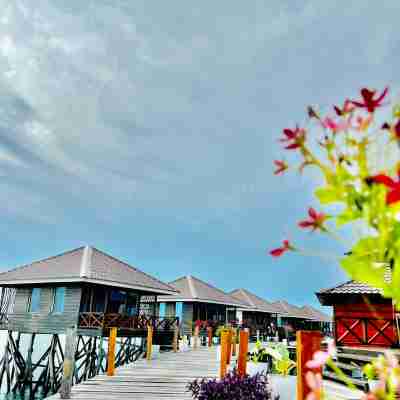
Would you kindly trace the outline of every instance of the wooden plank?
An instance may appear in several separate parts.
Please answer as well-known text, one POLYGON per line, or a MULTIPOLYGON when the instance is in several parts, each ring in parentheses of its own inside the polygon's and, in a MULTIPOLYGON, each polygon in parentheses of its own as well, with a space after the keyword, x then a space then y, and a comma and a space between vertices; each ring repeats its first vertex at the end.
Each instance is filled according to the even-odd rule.
MULTIPOLYGON (((219 356, 220 348, 216 346, 211 348, 202 346, 195 351, 190 350, 185 352, 153 354, 153 359, 149 361, 142 359, 132 364, 121 367, 115 370, 115 375, 111 377, 104 375, 98 375, 91 379, 73 387, 70 396, 75 400, 119 400, 123 398, 133 398, 137 400, 188 400, 192 399, 190 394, 187 390, 187 384, 197 378, 205 377, 214 378, 218 377, 219 356)), ((59 394, 48 397, 49 400, 59 399, 59 394)), ((237 361, 232 357, 232 365, 237 361)))

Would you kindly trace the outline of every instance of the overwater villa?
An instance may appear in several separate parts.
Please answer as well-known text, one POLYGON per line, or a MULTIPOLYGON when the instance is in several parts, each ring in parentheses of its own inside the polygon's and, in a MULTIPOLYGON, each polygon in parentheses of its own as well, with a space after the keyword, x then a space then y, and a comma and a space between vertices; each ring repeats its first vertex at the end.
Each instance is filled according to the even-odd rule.
POLYGON ((156 330, 170 330, 177 321, 174 314, 167 318, 156 318, 157 296, 175 294, 176 289, 126 263, 111 256, 93 247, 88 246, 79 248, 39 261, 33 262, 0 274, 0 285, 3 289, 0 306, 2 313, 2 328, 6 330, 33 333, 61 333, 70 327, 77 327, 79 334, 98 336, 107 335, 110 327, 118 327, 125 335, 144 336, 150 323, 156 330))
POLYGON ((237 310, 247 306, 240 301, 221 290, 195 277, 188 275, 175 280, 168 284, 179 292, 168 296, 161 296, 157 299, 160 304, 160 314, 165 316, 176 315, 181 317, 181 334, 186 335, 192 335, 196 321, 210 324, 214 326, 221 325, 228 323, 237 323, 236 316, 237 310))
MULTIPOLYGON (((280 332, 285 331, 284 336, 289 336, 290 338, 294 338, 294 335, 297 330, 304 329, 310 329, 311 327, 309 323, 311 319, 310 315, 303 309, 291 304, 284 300, 280 300, 272 303, 279 311, 278 320, 278 327, 280 332)), ((283 332, 279 335, 282 336, 283 332)))
POLYGON ((320 290, 316 295, 322 305, 333 307, 334 336, 338 346, 365 347, 399 347, 399 340, 397 326, 397 314, 391 300, 383 297, 380 290, 360 282, 353 281, 349 281, 331 288, 320 290))
POLYGON ((250 333, 253 337, 257 333, 262 336, 274 336, 277 325, 277 319, 279 312, 279 308, 275 306, 271 303, 243 288, 235 289, 228 294, 240 302, 245 306, 237 308, 236 318, 239 324, 250 329, 250 333))
POLYGON ((319 330, 326 335, 330 335, 332 330, 332 316, 328 315, 313 307, 308 305, 301 307, 301 309, 305 314, 309 316, 309 320, 307 321, 307 325, 309 329, 315 330, 319 330))

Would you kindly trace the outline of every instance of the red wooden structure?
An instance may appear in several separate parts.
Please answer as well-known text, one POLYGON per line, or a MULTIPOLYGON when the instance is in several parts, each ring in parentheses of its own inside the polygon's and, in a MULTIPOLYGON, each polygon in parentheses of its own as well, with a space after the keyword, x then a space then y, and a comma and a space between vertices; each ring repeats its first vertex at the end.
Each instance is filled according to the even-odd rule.
POLYGON ((379 290, 362 283, 350 281, 332 288, 322 290, 316 294, 322 304, 325 305, 333 306, 334 322, 334 333, 337 346, 358 346, 393 347, 399 347, 399 340, 396 327, 396 315, 395 310, 390 299, 383 298, 379 290))

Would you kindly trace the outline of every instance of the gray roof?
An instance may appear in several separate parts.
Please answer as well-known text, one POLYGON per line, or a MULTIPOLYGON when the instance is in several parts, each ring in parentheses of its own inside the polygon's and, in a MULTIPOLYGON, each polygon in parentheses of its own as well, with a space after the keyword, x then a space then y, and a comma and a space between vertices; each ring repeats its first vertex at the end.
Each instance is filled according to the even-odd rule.
POLYGON ((319 290, 318 294, 381 294, 381 291, 378 289, 363 283, 351 280, 331 288, 319 290))
POLYGON ((268 313, 279 313, 279 309, 271 303, 263 299, 243 288, 235 289, 228 294, 238 300, 245 305, 245 306, 253 311, 256 311, 268 313))
POLYGON ((111 256, 93 247, 87 246, 62 253, 62 254, 24 265, 6 272, 0 273, 0 286, 6 286, 30 284, 57 283, 88 282, 131 289, 135 289, 158 294, 167 294, 177 292, 174 288, 126 263, 111 256))
POLYGON ((161 302, 198 302, 219 304, 237 307, 245 307, 245 305, 235 298, 221 290, 201 280, 190 275, 188 275, 171 282, 168 284, 175 288, 180 293, 170 296, 162 296, 157 299, 161 302))
POLYGON ((282 314, 283 317, 299 318, 306 319, 310 319, 310 316, 303 310, 299 307, 293 305, 283 300, 278 300, 280 301, 273 302, 272 304, 279 309, 279 314, 282 314))
POLYGON ((322 322, 332 322, 332 317, 313 307, 308 305, 302 307, 301 308, 305 313, 309 315, 311 320, 322 322))

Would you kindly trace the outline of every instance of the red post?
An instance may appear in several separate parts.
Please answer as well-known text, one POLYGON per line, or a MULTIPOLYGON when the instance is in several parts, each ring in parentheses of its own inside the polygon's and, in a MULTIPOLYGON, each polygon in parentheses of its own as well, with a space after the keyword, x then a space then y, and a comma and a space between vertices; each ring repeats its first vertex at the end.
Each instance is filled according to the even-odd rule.
MULTIPOLYGON (((308 394, 311 390, 308 386, 306 380, 306 373, 311 370, 306 367, 306 363, 313 358, 313 354, 321 348, 321 344, 322 336, 319 331, 297 331, 296 336, 297 367, 297 400, 305 400, 308 394)), ((320 373, 323 371, 314 369, 312 371, 315 373, 320 373)))
POLYGON ((238 361, 238 372, 240 376, 245 376, 246 372, 247 362, 248 346, 249 336, 249 332, 245 330, 240 330, 239 348, 238 361))

